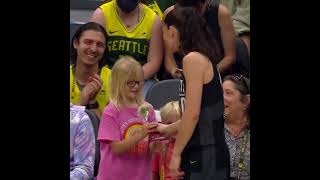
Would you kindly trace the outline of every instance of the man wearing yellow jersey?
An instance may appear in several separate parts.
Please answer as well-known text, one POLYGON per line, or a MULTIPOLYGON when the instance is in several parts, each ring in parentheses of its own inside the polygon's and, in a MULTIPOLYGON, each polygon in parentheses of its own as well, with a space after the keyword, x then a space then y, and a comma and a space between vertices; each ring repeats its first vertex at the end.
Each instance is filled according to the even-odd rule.
POLYGON ((105 3, 95 10, 90 21, 96 22, 104 26, 108 34, 108 38, 107 43, 108 53, 106 56, 106 63, 108 67, 112 68, 113 64, 122 56, 130 56, 139 62, 140 62, 143 68, 145 82, 143 91, 145 96, 151 86, 157 82, 154 78, 159 69, 162 62, 163 54, 163 44, 161 23, 159 17, 149 8, 145 5, 139 2, 139 0, 112 0, 112 1, 105 3))
MULTIPOLYGON (((169 7, 175 4, 176 2, 176 0, 140 0, 140 2, 145 4, 146 5, 150 8, 159 16, 160 20, 163 20, 163 12, 169 7)), ((113 0, 104 0, 103 3, 109 2, 113 0)))
POLYGON ((96 113, 99 118, 104 108, 108 103, 109 101, 109 81, 111 73, 110 69, 102 66, 102 57, 104 56, 106 48, 107 34, 104 28, 99 23, 90 22, 81 26, 75 33, 72 39, 71 51, 70 82, 70 102, 77 105, 85 106, 89 109, 96 113))

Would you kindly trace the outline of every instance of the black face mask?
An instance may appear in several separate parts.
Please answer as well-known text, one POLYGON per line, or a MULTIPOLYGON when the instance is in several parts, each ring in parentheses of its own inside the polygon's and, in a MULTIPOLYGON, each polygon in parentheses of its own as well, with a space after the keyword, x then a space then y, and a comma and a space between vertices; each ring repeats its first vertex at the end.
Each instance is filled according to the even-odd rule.
POLYGON ((135 9, 139 3, 139 0, 117 0, 117 4, 122 11, 126 13, 129 13, 135 9))

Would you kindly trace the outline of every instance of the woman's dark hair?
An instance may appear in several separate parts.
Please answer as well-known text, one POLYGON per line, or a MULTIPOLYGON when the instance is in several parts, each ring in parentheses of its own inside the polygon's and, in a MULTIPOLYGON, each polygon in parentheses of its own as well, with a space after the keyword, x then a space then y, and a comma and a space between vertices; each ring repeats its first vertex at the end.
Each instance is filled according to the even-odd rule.
POLYGON ((200 7, 200 5, 205 3, 207 1, 205 0, 176 0, 176 3, 182 6, 187 6, 200 7))
POLYGON ((184 54, 188 54, 190 52, 195 51, 207 56, 210 60, 215 65, 220 58, 220 51, 217 43, 213 36, 209 30, 207 25, 205 21, 197 11, 196 7, 183 7, 175 4, 175 8, 167 14, 164 20, 165 23, 168 27, 173 25, 179 32, 180 36, 180 48, 184 54))
MULTIPOLYGON (((100 32, 104 35, 105 39, 105 44, 107 41, 107 34, 104 27, 97 23, 93 22, 89 22, 85 24, 84 24, 77 29, 72 38, 70 52, 70 57, 71 63, 74 67, 76 65, 77 57, 77 51, 74 47, 73 44, 74 40, 75 42, 79 42, 80 39, 84 32, 89 30, 93 30, 99 32, 100 32)), ((101 59, 99 62, 99 67, 101 68, 103 65, 103 60, 101 59)), ((102 58, 105 57, 105 55, 107 51, 105 50, 102 58)))
POLYGON ((250 80, 246 77, 243 75, 239 74, 235 74, 233 75, 226 75, 228 76, 224 77, 224 81, 228 80, 233 82, 235 84, 235 88, 239 91, 241 95, 246 95, 250 94, 250 80))

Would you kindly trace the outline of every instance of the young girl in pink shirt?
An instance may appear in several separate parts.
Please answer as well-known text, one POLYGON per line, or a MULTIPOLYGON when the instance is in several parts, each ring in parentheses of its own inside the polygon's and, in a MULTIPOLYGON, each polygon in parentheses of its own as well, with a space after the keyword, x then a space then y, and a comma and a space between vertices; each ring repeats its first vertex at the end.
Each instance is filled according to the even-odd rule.
POLYGON ((142 68, 140 64, 130 57, 122 57, 113 66, 112 71, 110 89, 110 102, 104 110, 102 115, 99 129, 98 140, 100 143, 100 149, 101 157, 97 179, 102 180, 151 180, 151 169, 150 165, 151 159, 151 154, 149 151, 152 144, 149 138, 149 134, 155 131, 157 125, 154 111, 151 105, 146 103, 143 98, 142 91, 144 81, 142 68), (139 116, 138 108, 142 106, 147 106, 148 110, 145 117, 139 116))

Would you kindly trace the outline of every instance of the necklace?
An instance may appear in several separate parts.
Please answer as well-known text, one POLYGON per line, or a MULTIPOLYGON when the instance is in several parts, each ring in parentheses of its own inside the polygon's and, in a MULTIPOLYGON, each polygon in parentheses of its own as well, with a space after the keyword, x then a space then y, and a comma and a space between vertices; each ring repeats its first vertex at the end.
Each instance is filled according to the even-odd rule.
POLYGON ((240 145, 239 159, 238 163, 236 163, 237 155, 236 157, 237 151, 237 137, 235 137, 235 142, 234 146, 235 148, 234 153, 232 157, 232 162, 234 169, 238 168, 237 172, 236 173, 236 179, 239 180, 240 180, 241 174, 241 173, 244 169, 244 158, 247 145, 248 141, 248 137, 249 133, 248 129, 246 128, 244 132, 244 134, 242 142, 240 145))
MULTIPOLYGON (((75 73, 76 75, 75 70, 75 66, 72 66, 73 78, 71 91, 72 91, 71 95, 71 99, 74 99, 76 91, 76 85, 81 92, 82 90, 85 86, 85 84, 79 83, 79 80, 77 79, 75 73)), ((101 68, 99 68, 98 71, 97 75, 98 73, 100 76, 101 71, 101 68)))
POLYGON ((238 135, 242 134, 240 133, 244 131, 242 130, 247 127, 246 126, 239 128, 234 128, 231 126, 229 126, 230 131, 233 137, 234 136, 236 138, 240 136, 238 135))
MULTIPOLYGON (((140 7, 138 4, 138 11, 137 24, 139 23, 140 19, 140 7)), ((130 28, 130 27, 134 26, 134 22, 133 24, 127 24, 127 23, 123 21, 124 25, 125 23, 126 28, 130 28)), ((122 17, 122 19, 123 19, 123 18, 122 17)))
POLYGON ((244 161, 245 151, 248 140, 248 130, 246 129, 243 142, 242 143, 240 149, 240 158, 238 164, 238 173, 237 178, 240 179, 241 173, 243 171, 244 167, 244 161))

